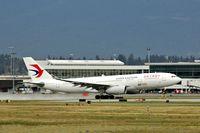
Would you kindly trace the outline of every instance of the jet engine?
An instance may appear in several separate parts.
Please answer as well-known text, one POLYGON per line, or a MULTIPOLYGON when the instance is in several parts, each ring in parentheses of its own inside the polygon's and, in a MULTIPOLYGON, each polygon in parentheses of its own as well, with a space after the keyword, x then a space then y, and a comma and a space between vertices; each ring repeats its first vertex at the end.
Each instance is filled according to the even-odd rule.
POLYGON ((126 87, 127 93, 128 94, 139 94, 140 92, 140 90, 134 87, 126 87))
POLYGON ((126 91, 126 86, 113 86, 109 88, 106 90, 106 93, 111 94, 126 94, 127 90, 126 91))

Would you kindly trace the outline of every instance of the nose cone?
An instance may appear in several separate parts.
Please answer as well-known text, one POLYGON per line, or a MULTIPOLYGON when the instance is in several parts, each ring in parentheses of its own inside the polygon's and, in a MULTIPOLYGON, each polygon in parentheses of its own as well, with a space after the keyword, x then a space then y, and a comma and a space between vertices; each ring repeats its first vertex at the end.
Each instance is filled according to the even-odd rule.
POLYGON ((177 84, 181 82, 182 80, 182 79, 174 74, 170 74, 170 77, 172 78, 170 78, 173 84, 177 84))
POLYGON ((176 80, 177 83, 181 82, 183 80, 181 78, 177 76, 175 80, 176 80))

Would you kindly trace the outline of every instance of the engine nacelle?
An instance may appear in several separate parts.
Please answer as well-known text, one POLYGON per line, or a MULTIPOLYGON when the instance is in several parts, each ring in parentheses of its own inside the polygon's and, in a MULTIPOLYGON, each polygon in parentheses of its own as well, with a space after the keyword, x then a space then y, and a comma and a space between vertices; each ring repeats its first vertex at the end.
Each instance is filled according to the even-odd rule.
POLYGON ((106 91, 106 93, 111 94, 126 94, 126 90, 127 92, 126 87, 127 86, 115 86, 108 88, 106 91))
POLYGON ((88 88, 84 91, 91 93, 98 93, 98 91, 97 90, 92 88, 92 87, 88 88))
POLYGON ((126 87, 127 93, 128 94, 139 94, 140 92, 140 90, 134 87, 126 87))

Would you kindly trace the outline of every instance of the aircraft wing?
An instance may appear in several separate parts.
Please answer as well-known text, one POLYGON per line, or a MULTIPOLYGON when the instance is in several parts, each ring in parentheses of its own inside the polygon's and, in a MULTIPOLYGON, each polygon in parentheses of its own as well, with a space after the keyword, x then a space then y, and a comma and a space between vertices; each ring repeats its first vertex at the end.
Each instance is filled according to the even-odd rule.
POLYGON ((73 84, 76 86, 80 85, 81 86, 85 86, 89 88, 91 87, 97 90, 104 89, 105 90, 110 87, 112 86, 110 85, 97 83, 93 83, 85 82, 76 81, 63 79, 56 79, 59 80, 72 83, 73 84))

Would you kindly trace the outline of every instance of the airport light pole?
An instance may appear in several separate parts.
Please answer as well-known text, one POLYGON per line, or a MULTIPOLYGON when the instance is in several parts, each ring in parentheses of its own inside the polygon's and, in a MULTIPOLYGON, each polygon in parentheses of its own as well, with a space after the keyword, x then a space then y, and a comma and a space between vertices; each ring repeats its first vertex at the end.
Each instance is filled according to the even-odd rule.
POLYGON ((71 53, 69 55, 69 60, 73 60, 74 55, 75 54, 71 53))
POLYGON ((117 54, 113 54, 113 60, 116 60, 117 58, 117 54))
MULTIPOLYGON (((148 56, 147 54, 148 58, 148 63, 150 63, 150 59, 151 49, 149 48, 147 48, 147 52, 148 56)), ((149 69, 149 74, 150 72, 150 68, 149 69)), ((150 64, 148 65, 150 66, 150 64)))
POLYGON ((12 76, 12 91, 14 94, 15 88, 15 80, 14 73, 15 75, 14 70, 14 55, 17 53, 14 53, 14 48, 15 47, 11 46, 7 48, 11 49, 10 50, 10 73, 12 76))

